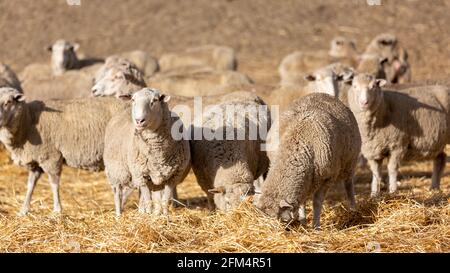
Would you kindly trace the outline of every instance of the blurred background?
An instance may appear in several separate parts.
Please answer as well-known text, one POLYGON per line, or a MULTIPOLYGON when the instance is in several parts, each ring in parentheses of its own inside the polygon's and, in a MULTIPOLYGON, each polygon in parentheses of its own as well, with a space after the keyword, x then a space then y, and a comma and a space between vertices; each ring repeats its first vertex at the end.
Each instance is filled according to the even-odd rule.
POLYGON ((431 78, 445 78, 450 70, 450 15, 450 0, 423 1, 419 0, 344 0, 340 1, 330 0, 157 0, 79 0, 81 5, 68 5, 78 0, 0 0, 0 60, 11 65, 15 71, 20 71, 29 63, 49 60, 49 54, 44 49, 58 38, 80 42, 82 52, 91 57, 99 57, 135 49, 145 50, 157 57, 164 53, 210 43, 230 46, 238 51, 239 70, 246 73, 258 83, 278 83, 277 67, 281 58, 295 50, 327 49, 332 38, 338 34, 355 40, 359 51, 363 50, 371 39, 380 32, 391 32, 396 34, 409 52, 413 71, 413 80, 431 78), (381 5, 368 5, 378 1, 381 5))

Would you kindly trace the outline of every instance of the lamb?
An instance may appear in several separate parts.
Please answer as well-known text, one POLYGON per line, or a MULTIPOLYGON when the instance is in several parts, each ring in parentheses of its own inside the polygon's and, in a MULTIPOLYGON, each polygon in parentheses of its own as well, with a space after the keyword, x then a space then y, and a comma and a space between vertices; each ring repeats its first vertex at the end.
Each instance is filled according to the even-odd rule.
POLYGON ((20 81, 19 80, 14 72, 9 66, 5 64, 0 62, 0 88, 3 87, 10 87, 15 89, 21 92, 23 92, 20 81))
POLYGON ((184 180, 190 169, 190 149, 188 140, 175 140, 171 133, 172 127, 180 118, 172 114, 167 105, 170 97, 165 95, 154 89, 145 88, 131 95, 121 97, 132 100, 132 107, 113 117, 106 128, 104 159, 106 174, 114 192, 115 208, 117 217, 121 215, 124 198, 123 193, 125 188, 139 188, 141 195, 141 200, 139 208, 140 212, 152 212, 158 215, 162 212, 164 216, 168 214, 169 203, 174 193, 176 186, 184 180), (117 134, 118 130, 122 134, 117 134), (153 208, 151 203, 153 200, 153 208))
POLYGON ((161 72, 165 72, 182 67, 197 67, 195 66, 209 67, 216 70, 237 70, 237 60, 235 52, 233 49, 225 46, 210 45, 198 46, 200 47, 189 48, 182 52, 165 54, 160 57, 159 62, 161 72))
MULTIPOLYGON (((278 149, 270 159, 271 163, 267 177, 262 186, 262 193, 255 200, 256 207, 270 216, 279 218, 284 222, 289 223, 298 219, 305 223, 305 202, 309 196, 313 194, 313 225, 315 229, 320 229, 320 217, 323 201, 329 188, 335 186, 338 181, 344 183, 351 210, 355 208, 353 179, 361 144, 361 139, 356 121, 351 111, 338 100, 326 94, 311 94, 297 100, 282 116, 280 122, 284 129, 280 130, 280 141, 278 149)), ((269 136, 274 134, 274 127, 271 128, 269 136)))
MULTIPOLYGON (((408 61, 408 54, 406 50, 400 44, 396 36, 392 34, 388 33, 383 33, 376 36, 370 43, 366 49, 364 55, 374 55, 381 59, 386 59, 386 63, 384 65, 384 69, 386 76, 387 81, 390 83, 406 83, 411 81, 411 70, 410 65, 408 61)), ((361 62, 368 60, 363 58, 361 62)))
POLYGON ((107 123, 113 114, 125 108, 125 104, 119 100, 112 98, 94 98, 81 100, 61 101, 41 101, 25 102, 23 93, 10 87, 0 88, 0 140, 9 152, 14 163, 27 168, 29 173, 26 196, 20 214, 25 215, 29 211, 33 190, 42 173, 48 174, 53 194, 54 212, 61 212, 61 204, 59 196, 59 185, 63 164, 73 167, 94 171, 99 171, 104 169, 103 158, 104 134, 107 123))
POLYGON ((271 127, 268 111, 261 111, 258 117, 258 109, 265 104, 254 95, 254 99, 229 94, 220 103, 205 111, 201 119, 196 120, 192 128, 194 137, 191 141, 192 168, 199 184, 207 195, 209 209, 229 210, 238 206, 244 196, 254 193, 253 181, 265 173, 269 164, 267 156, 261 145, 264 141, 264 137, 256 134, 251 138, 251 128, 257 130, 263 126, 271 127), (203 137, 199 134, 203 131, 203 137), (201 137, 196 137, 197 133, 201 137))
POLYGON ((381 88, 386 84, 386 80, 380 80, 369 74, 359 74, 353 79, 352 86, 349 91, 349 105, 357 120, 363 143, 361 151, 363 155, 368 161, 373 176, 371 188, 371 196, 376 197, 380 191, 382 160, 388 157, 389 193, 394 193, 397 189, 397 183, 398 167, 402 161, 434 159, 434 163, 431 189, 439 189, 441 176, 445 166, 446 156, 444 152, 445 145, 450 143, 450 118, 449 114, 450 104, 450 88, 442 85, 432 85, 414 86, 396 91, 381 88))
POLYGON ((203 71, 191 73, 173 74, 164 74, 163 72, 147 79, 149 86, 160 90, 164 90, 171 95, 188 96, 203 96, 219 94, 222 86, 237 84, 249 84, 253 82, 249 77, 244 74, 234 71, 222 71, 213 70, 209 71, 203 71))
POLYGON ((307 52, 297 51, 286 56, 280 64, 278 71, 281 79, 280 83, 282 86, 291 85, 304 85, 304 77, 309 71, 313 71, 333 63, 339 62, 351 67, 355 67, 359 58, 356 50, 355 43, 342 37, 337 37, 331 41, 331 49, 328 51, 317 51, 307 52))

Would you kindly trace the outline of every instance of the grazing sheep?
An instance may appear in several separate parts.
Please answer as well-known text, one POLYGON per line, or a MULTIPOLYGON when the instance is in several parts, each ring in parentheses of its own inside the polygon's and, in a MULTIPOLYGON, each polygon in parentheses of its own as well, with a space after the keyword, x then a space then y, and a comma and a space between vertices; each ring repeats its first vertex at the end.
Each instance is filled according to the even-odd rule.
MULTIPOLYGON (((383 33, 378 35, 371 41, 363 55, 374 55, 381 59, 387 59, 386 63, 383 65, 386 76, 386 78, 389 83, 405 83, 411 81, 411 69, 408 60, 408 54, 406 50, 400 45, 398 40, 396 36, 392 34, 388 33, 383 33)), ((363 58, 362 62, 366 61, 363 58)))
POLYGON ((212 70, 210 71, 202 71, 191 73, 171 74, 165 74, 163 73, 157 74, 147 80, 149 86, 156 88, 160 90, 164 90, 171 95, 188 96, 203 96, 219 94, 220 92, 220 88, 227 85, 242 84, 249 84, 253 81, 247 76, 235 71, 222 71, 212 70))
POLYGON ((238 206, 244 196, 254 193, 253 182, 267 171, 269 161, 266 154, 262 149, 263 137, 257 133, 251 138, 251 128, 257 130, 263 126, 270 127, 269 113, 265 110, 266 116, 257 112, 259 108, 264 104, 258 97, 253 95, 253 100, 246 92, 242 92, 241 96, 234 94, 229 94, 222 98, 222 102, 205 111, 201 120, 197 119, 192 128, 194 133, 191 142, 192 168, 199 184, 208 196, 208 205, 211 210, 217 208, 221 210, 228 210, 238 206), (201 131, 205 134, 201 137, 201 131), (195 135, 200 134, 200 138, 195 135))
POLYGON ((36 101, 25 103, 23 93, 11 88, 0 88, 0 140, 11 154, 13 162, 27 168, 29 172, 27 191, 23 206, 20 212, 23 216, 28 212, 34 187, 42 173, 48 173, 54 200, 54 212, 61 212, 61 205, 59 195, 59 185, 63 164, 73 167, 95 171, 103 170, 103 152, 104 134, 107 123, 113 114, 125 108, 125 104, 117 99, 103 98, 94 98, 82 100, 62 101, 36 101))
POLYGON ((223 46, 211 45, 206 45, 187 49, 185 51, 177 53, 171 53, 162 55, 159 60, 160 70, 164 72, 178 68, 185 67, 196 67, 194 66, 210 67, 217 70, 237 70, 237 61, 235 51, 231 48, 223 46))
POLYGON ((412 87, 396 91, 381 89, 387 81, 378 79, 368 74, 359 74, 353 80, 352 86, 349 92, 349 105, 357 120, 363 141, 362 154, 367 159, 373 174, 371 193, 372 197, 378 195, 380 190, 382 160, 388 157, 389 193, 397 191, 397 178, 399 165, 401 161, 434 159, 434 165, 431 189, 439 189, 441 176, 445 165, 446 156, 444 152, 445 145, 450 143, 450 118, 449 114, 450 104, 450 90, 447 86, 433 85, 428 85, 412 87))
POLYGON ((104 158, 106 174, 113 188, 115 199, 116 216, 121 216, 123 198, 122 194, 125 188, 139 188, 141 195, 141 200, 139 208, 140 212, 148 212, 152 210, 156 214, 161 214, 161 209, 164 215, 168 214, 169 203, 174 193, 175 187, 184 180, 190 169, 190 149, 188 140, 175 140, 171 133, 172 127, 179 119, 169 110, 167 102, 171 98, 154 89, 144 88, 133 95, 124 97, 132 100, 132 107, 112 118, 106 129, 104 158))
POLYGON ((95 83, 91 90, 94 96, 114 96, 119 97, 122 95, 132 94, 142 89, 146 84, 143 73, 132 63, 128 60, 117 57, 110 57, 105 60, 105 64, 99 69, 95 78, 95 83))
POLYGON ((331 43, 331 49, 328 51, 317 51, 307 52, 297 51, 286 56, 281 62, 278 70, 281 80, 280 84, 283 86, 288 85, 304 85, 304 77, 309 71, 313 71, 333 63, 339 62, 351 67, 355 67, 357 63, 358 57, 354 43, 341 37, 336 37, 331 43))
MULTIPOLYGON (((279 146, 277 151, 270 157, 271 163, 267 177, 262 186, 262 193, 255 201, 256 206, 261 210, 271 216, 280 218, 284 222, 290 222, 298 219, 303 222, 305 221, 305 202, 309 196, 313 194, 313 224, 316 229, 320 228, 320 217, 322 206, 327 190, 338 182, 344 182, 347 195, 351 209, 355 208, 353 180, 357 159, 360 151, 361 141, 356 120, 351 111, 338 100, 326 94, 311 94, 296 101, 281 117, 280 124, 279 146)), ((268 135, 273 135, 274 126, 268 135)))
POLYGON ((19 80, 13 70, 7 65, 6 64, 0 63, 0 88, 3 87, 10 87, 22 92, 23 91, 19 80))

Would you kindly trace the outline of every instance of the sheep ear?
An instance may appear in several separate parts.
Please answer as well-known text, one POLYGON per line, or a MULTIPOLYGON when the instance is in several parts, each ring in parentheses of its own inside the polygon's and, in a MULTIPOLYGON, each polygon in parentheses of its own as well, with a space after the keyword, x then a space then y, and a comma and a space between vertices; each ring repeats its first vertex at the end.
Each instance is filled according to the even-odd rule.
POLYGON ((132 97, 130 94, 126 94, 122 95, 119 95, 119 99, 123 100, 124 101, 130 101, 132 97))
POLYGON ((380 63, 379 61, 380 65, 383 65, 387 63, 389 59, 387 58, 384 58, 380 59, 380 63))
POLYGON ((214 194, 221 194, 225 193, 225 187, 221 186, 220 187, 212 188, 214 189, 209 189, 208 192, 214 194))
POLYGON ((282 199, 280 202, 279 206, 281 207, 279 208, 284 208, 293 209, 293 206, 286 201, 287 200, 282 199))
POLYGON ((376 79, 375 83, 378 87, 382 87, 386 85, 387 83, 387 81, 383 79, 376 79))
POLYGON ((15 94, 13 97, 14 101, 19 102, 24 102, 25 100, 25 96, 23 94, 17 93, 19 94, 15 94))
POLYGON ((317 78, 313 75, 310 74, 305 76, 305 80, 310 81, 315 81, 316 79, 317 78))
POLYGON ((349 82, 351 83, 353 79, 354 75, 354 71, 350 70, 346 71, 344 71, 344 72, 338 75, 338 79, 339 81, 343 81, 345 83, 349 82))
POLYGON ((160 95, 159 101, 163 102, 167 102, 166 103, 170 101, 171 98, 170 95, 167 95, 164 94, 160 95))

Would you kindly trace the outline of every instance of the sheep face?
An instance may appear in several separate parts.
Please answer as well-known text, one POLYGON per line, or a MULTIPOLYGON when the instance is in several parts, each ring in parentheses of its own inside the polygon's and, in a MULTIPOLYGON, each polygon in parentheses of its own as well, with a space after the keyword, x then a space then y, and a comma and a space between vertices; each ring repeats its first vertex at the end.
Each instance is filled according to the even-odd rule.
MULTIPOLYGON (((146 129, 154 131, 158 129, 162 123, 163 119, 163 104, 167 103, 170 99, 170 96, 165 95, 154 89, 145 88, 135 93, 131 98, 132 104, 132 118, 136 131, 140 132, 146 129)), ((129 95, 124 96, 129 98, 129 95)))
POLYGON ((376 110, 383 95, 381 88, 383 86, 386 84, 386 80, 381 79, 377 79, 373 76, 369 74, 359 74, 353 79, 351 87, 349 91, 349 100, 352 110, 356 109, 360 112, 368 111, 372 111, 376 110))
POLYGON ((293 221, 298 218, 298 205, 288 203, 288 202, 282 199, 278 202, 275 201, 274 198, 268 196, 263 193, 255 200, 255 204, 258 209, 264 213, 271 217, 277 218, 285 223, 289 223, 293 221))
POLYGON ((52 53, 51 62, 52 68, 54 76, 62 75, 66 70, 74 68, 78 60, 76 54, 77 49, 78 51, 79 45, 77 44, 73 44, 67 41, 63 40, 57 40, 53 45, 48 47, 48 50, 52 53))
POLYGON ((335 37, 331 42, 330 46, 329 55, 333 57, 339 58, 340 57, 346 57, 356 53, 356 46, 354 42, 346 38, 342 37, 335 37))
POLYGON ((0 88, 0 128, 10 125, 16 117, 20 116, 21 112, 23 108, 22 106, 23 104, 24 98, 23 94, 19 91, 12 88, 7 87, 3 88, 0 88))
POLYGON ((124 72, 114 68, 107 70, 103 75, 99 75, 99 77, 96 81, 95 85, 91 89, 93 96, 116 96, 118 97, 122 95, 126 95, 127 94, 122 94, 121 90, 127 90, 126 86, 127 86, 128 82, 124 72))
POLYGON ((325 93, 335 97, 338 96, 338 76, 330 69, 324 68, 306 76, 305 79, 309 81, 309 85, 313 88, 314 92, 325 93))

